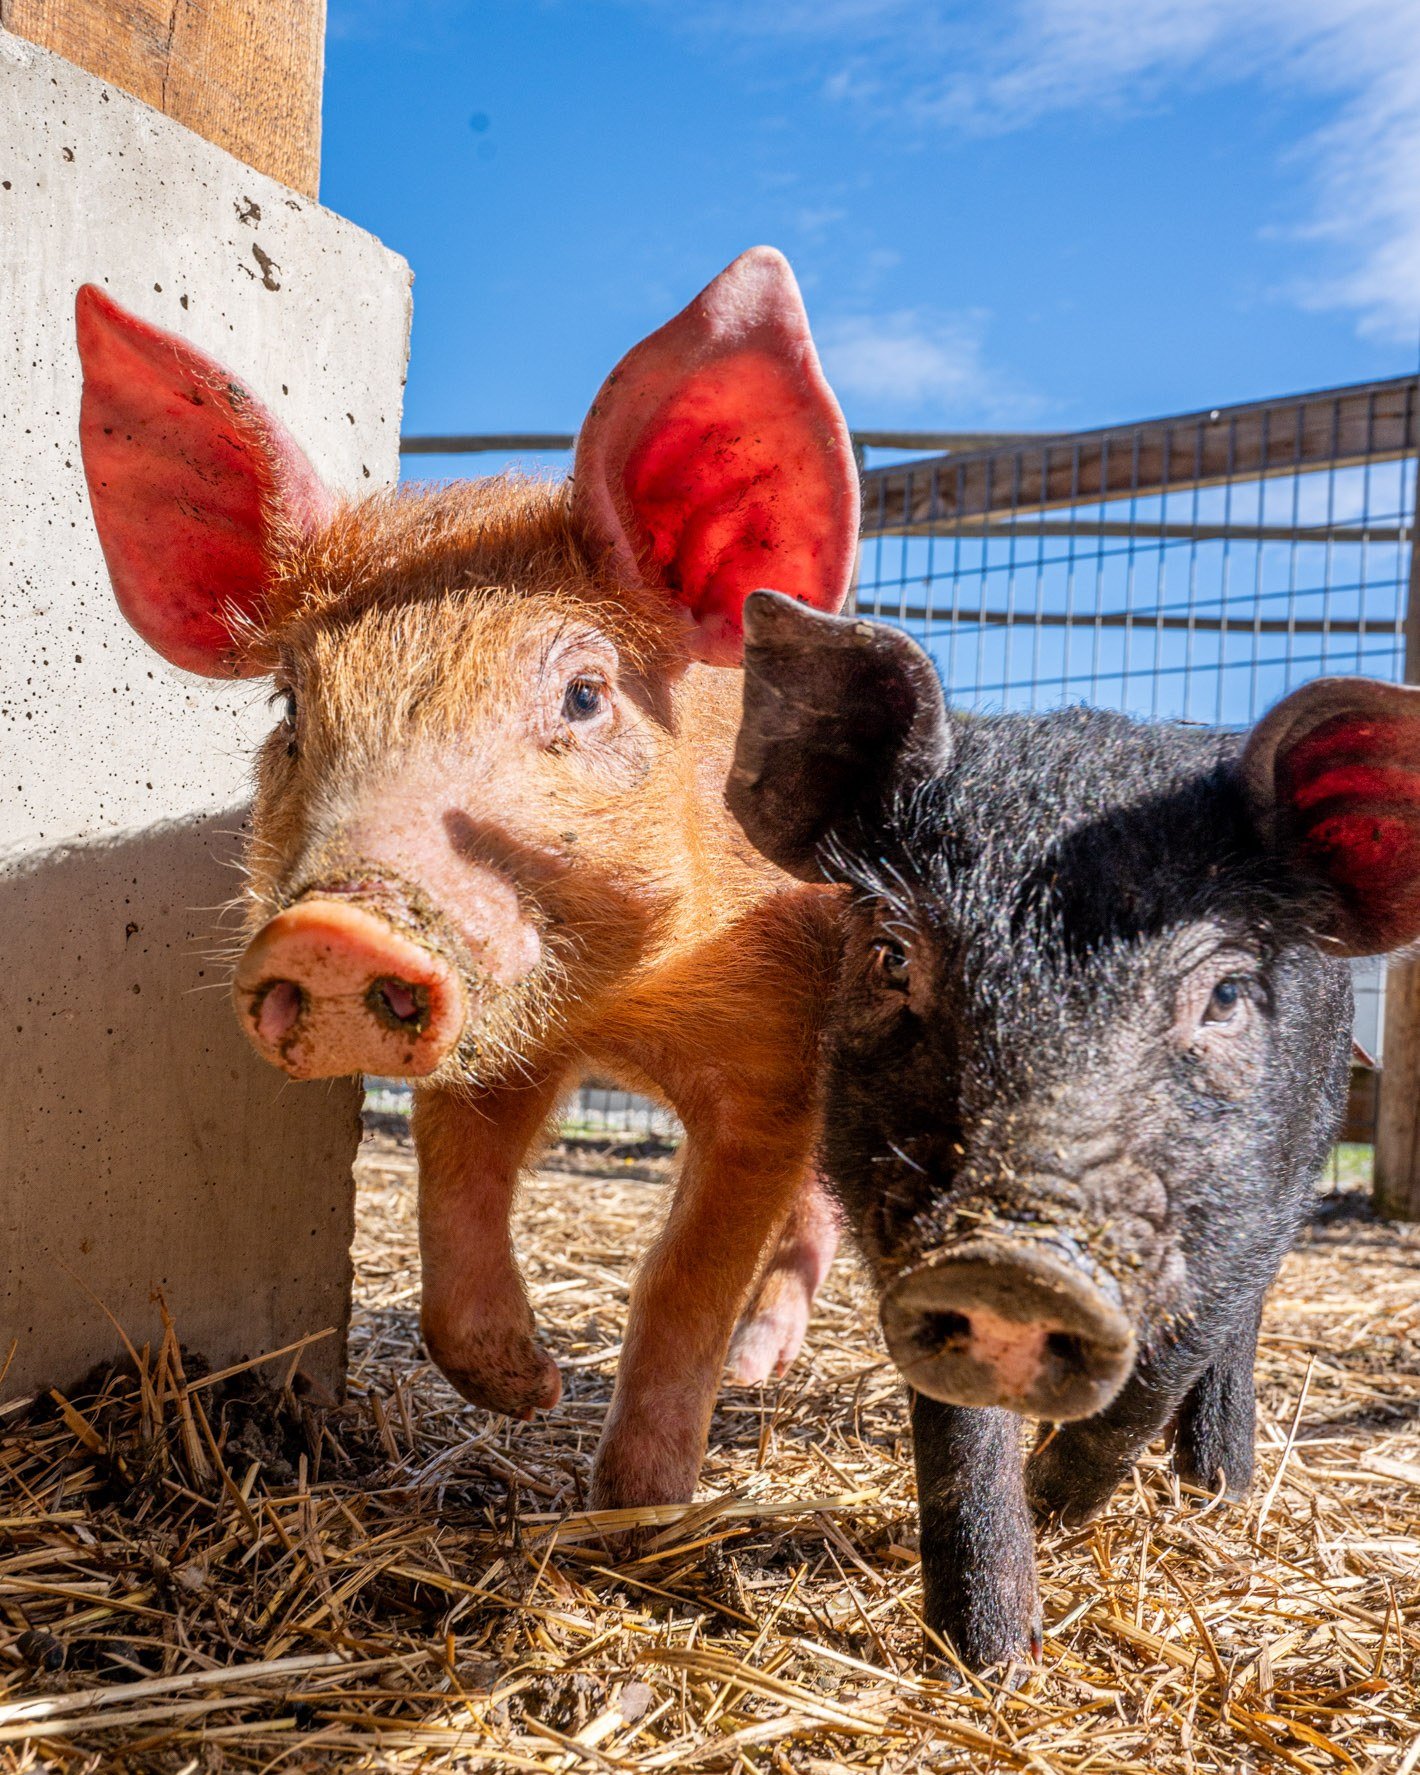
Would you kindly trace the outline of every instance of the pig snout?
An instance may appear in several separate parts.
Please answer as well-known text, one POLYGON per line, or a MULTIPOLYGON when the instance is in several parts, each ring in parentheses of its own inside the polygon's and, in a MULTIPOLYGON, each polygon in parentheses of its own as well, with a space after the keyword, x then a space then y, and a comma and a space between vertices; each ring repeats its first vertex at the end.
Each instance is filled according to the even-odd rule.
POLYGON ((377 911, 345 901, 308 896, 275 916, 257 933, 237 966, 234 989, 240 1023, 259 1053, 297 1080, 363 1073, 422 1078, 435 1070, 457 1044, 463 1029, 466 1009, 464 989, 454 966, 401 932, 377 911))
POLYGON ((910 1386, 931 1398, 966 1406, 997 1406, 1055 1422, 1091 1416, 1111 1400, 1133 1367, 1134 1333, 1123 1313, 1088 1273, 1028 1236, 977 1238, 898 1277, 882 1299, 881 1320, 890 1355, 910 1386))

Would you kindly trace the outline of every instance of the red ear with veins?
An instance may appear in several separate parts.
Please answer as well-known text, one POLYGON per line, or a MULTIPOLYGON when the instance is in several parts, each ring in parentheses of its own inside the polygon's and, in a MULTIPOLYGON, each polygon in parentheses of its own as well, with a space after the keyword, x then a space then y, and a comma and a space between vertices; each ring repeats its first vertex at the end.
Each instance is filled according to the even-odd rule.
POLYGON ((734 665, 743 655, 742 606, 749 591, 767 586, 823 611, 837 611, 850 585, 858 533, 859 482, 848 429, 820 368, 794 275, 781 254, 760 246, 740 256, 681 313, 631 351, 605 381, 578 436, 573 499, 586 527, 628 579, 660 587, 688 613, 692 654, 712 664, 734 665))
POLYGON ((152 647, 173 664, 211 677, 240 677, 260 672, 246 657, 252 628, 259 634, 277 547, 319 527, 335 504, 286 428, 222 366, 186 342, 128 313, 96 285, 85 285, 76 296, 76 330, 83 371, 80 442, 92 509, 117 601, 125 617, 152 647))
POLYGON ((1332 678, 1313 681, 1287 697, 1259 722, 1248 739, 1243 758, 1244 780, 1263 838, 1302 874, 1321 880, 1335 890, 1336 911, 1325 933, 1336 950, 1349 955, 1378 954, 1400 949, 1420 939, 1420 689, 1359 678, 1332 678))

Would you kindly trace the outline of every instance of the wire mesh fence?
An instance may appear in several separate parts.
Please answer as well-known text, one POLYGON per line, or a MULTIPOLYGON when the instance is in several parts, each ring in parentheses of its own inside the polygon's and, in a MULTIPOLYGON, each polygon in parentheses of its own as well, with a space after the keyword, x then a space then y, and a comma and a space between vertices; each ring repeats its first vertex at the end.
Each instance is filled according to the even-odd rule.
MULTIPOLYGON (((1035 710, 1080 700, 1143 716, 1241 727, 1297 683, 1332 672, 1399 680, 1405 673, 1407 622, 1415 573, 1416 456, 1420 443, 1420 378, 1406 378, 898 464, 866 472, 858 608, 907 629, 933 654, 952 702, 967 709, 1035 710)), ((1357 967, 1357 1040, 1381 1058, 1383 974, 1374 963, 1357 967)))
MULTIPOLYGON (((595 1082, 584 1083, 564 1101, 555 1129, 562 1138, 605 1137, 678 1142, 682 1128, 674 1113, 651 1099, 595 1082)), ((410 1086, 398 1080, 372 1078, 366 1080, 365 1109, 381 1116, 407 1117, 413 1104, 410 1086)))
POLYGON ((859 608, 906 626, 933 651, 951 695, 974 706, 1036 708, 1075 698, 1153 716, 1242 725, 1294 683, 1339 670, 1396 678, 1402 672, 1417 438, 1417 378, 1401 380, 909 463, 867 472, 859 608))
MULTIPOLYGON (((858 609, 906 628, 931 653, 954 705, 975 710, 1035 710, 1080 700, 1141 716, 1241 727, 1296 684, 1331 672, 1403 679, 1407 658, 1420 663, 1420 558, 1413 546, 1420 447, 1420 377, 1410 376, 1068 435, 973 440, 967 433, 931 439, 951 451, 865 471, 858 609)), ((567 1101, 563 1132, 677 1138, 680 1126, 670 1111, 644 1098, 589 1083, 567 1101)), ((1384 970, 1369 962, 1356 968, 1358 1042, 1382 1060, 1384 970)), ((1377 1098, 1375 1078, 1356 1078, 1348 1136, 1369 1139, 1377 1098)), ((507 444, 510 439, 404 439, 408 452, 507 444)), ((407 1092, 371 1080, 372 1107, 406 1106, 407 1092)), ((863 432, 858 444, 897 447, 909 439, 863 432)), ((566 445, 566 438, 519 437, 521 447, 566 445)))

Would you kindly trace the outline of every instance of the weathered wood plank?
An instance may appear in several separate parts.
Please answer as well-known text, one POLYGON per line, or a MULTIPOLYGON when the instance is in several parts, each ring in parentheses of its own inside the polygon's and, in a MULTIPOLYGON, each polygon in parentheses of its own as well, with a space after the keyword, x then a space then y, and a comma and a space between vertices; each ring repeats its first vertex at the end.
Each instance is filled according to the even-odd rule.
POLYGON ((56 53, 149 104, 282 183, 312 197, 318 195, 325 0, 0 0, 0 25, 56 53))
POLYGON ((1377 1106, 1381 1075, 1379 1069, 1352 1063, 1345 1116, 1338 1138, 1342 1142, 1364 1145, 1373 1145, 1376 1136, 1377 1106))
POLYGON ((863 478, 863 535, 948 530, 957 521, 993 519, 1133 496, 1142 497, 1326 468, 1397 459, 1420 450, 1420 379, 1410 377, 1059 437, 1006 448, 938 457, 868 472, 863 478))

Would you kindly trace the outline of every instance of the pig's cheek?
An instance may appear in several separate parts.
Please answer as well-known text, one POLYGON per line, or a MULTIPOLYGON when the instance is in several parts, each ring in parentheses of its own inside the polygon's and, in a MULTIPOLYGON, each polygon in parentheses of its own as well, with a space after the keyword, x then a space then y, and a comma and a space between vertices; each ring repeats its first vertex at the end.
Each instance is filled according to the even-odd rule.
POLYGON ((910 1236, 915 1217, 898 1207, 888 1198, 880 1198, 869 1200, 860 1226, 859 1239, 881 1289, 891 1286, 905 1265, 916 1260, 917 1242, 910 1236))
POLYGON ((569 743, 560 746, 555 742, 546 748, 547 755, 561 765, 566 776, 562 792, 578 802, 591 789, 602 793, 609 788, 631 795, 645 784, 652 771, 657 749, 648 735, 644 718, 619 711, 616 719, 598 731, 570 736, 569 743))
POLYGON ((1239 1037, 1221 1029, 1202 1028, 1195 1034, 1190 1057, 1199 1069, 1210 1094, 1231 1102, 1242 1102, 1256 1090, 1265 1068, 1266 1046, 1265 1033, 1254 1013, 1253 1025, 1239 1037))
POLYGON ((273 733, 258 754, 250 833, 246 851, 248 894, 260 923, 278 911, 279 888, 301 852, 304 821, 299 774, 293 762, 287 758, 285 745, 273 733))
POLYGON ((519 914, 508 920, 498 947, 500 966, 493 974, 498 985, 516 984, 524 980, 536 969, 543 959, 543 942, 537 927, 520 910, 519 914), (505 978, 497 980, 500 972, 505 978))
POLYGON ((1185 1253, 1175 1245, 1159 1253, 1159 1260, 1150 1278, 1143 1309, 1150 1317, 1164 1320, 1167 1330, 1167 1322, 1172 1316, 1186 1314, 1192 1292, 1185 1253))

